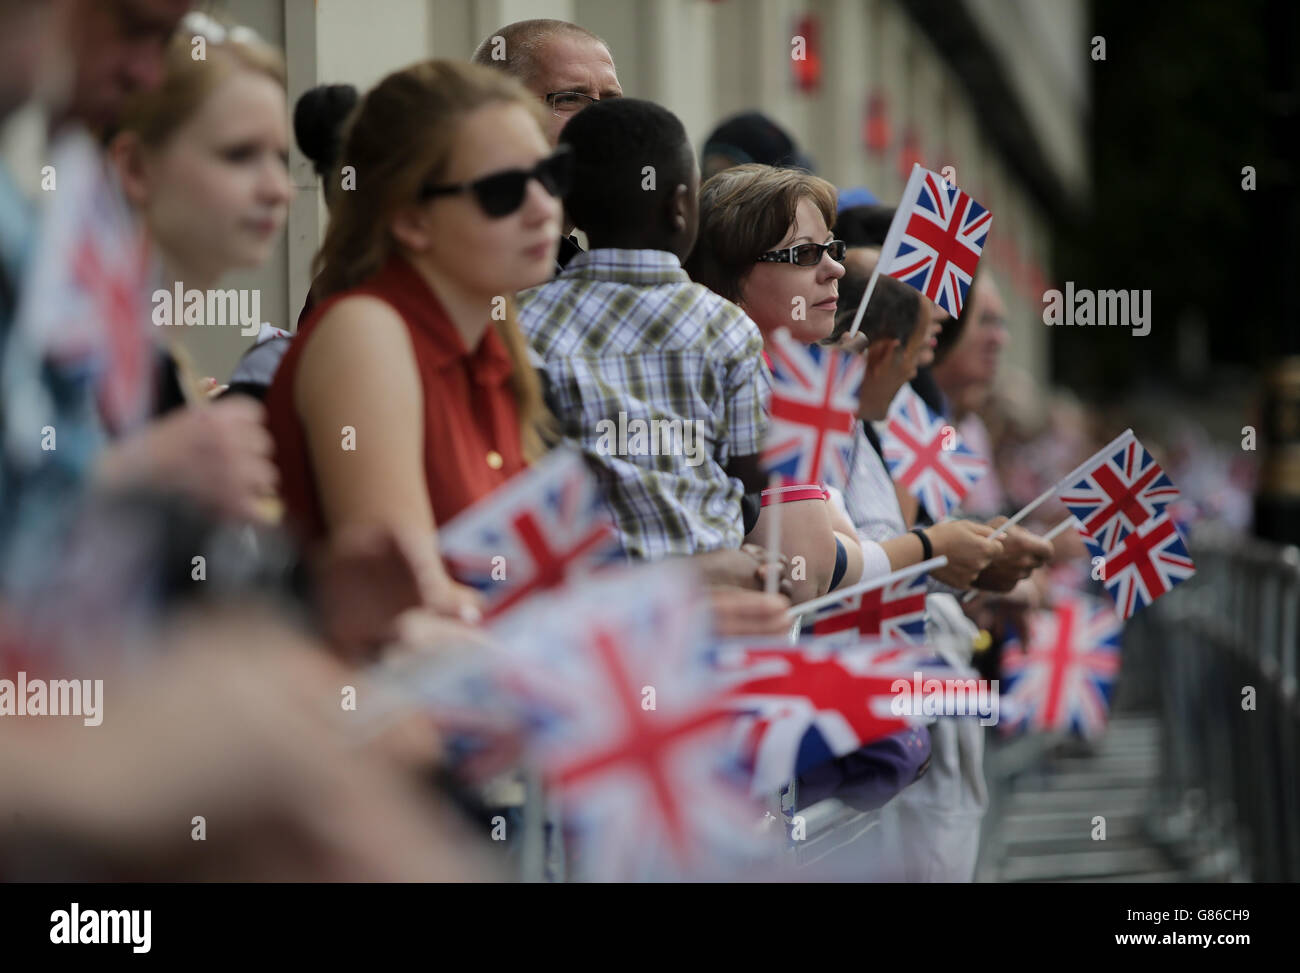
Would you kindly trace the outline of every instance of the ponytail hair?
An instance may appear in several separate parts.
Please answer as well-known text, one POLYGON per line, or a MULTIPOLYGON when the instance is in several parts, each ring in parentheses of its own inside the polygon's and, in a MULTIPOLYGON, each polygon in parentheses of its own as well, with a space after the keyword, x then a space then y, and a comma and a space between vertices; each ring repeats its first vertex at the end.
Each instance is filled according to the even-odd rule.
POLYGON ((336 188, 330 177, 337 169, 344 129, 348 117, 358 103, 359 93, 352 84, 332 84, 313 87, 301 95, 295 105, 293 116, 293 125, 295 137, 301 151, 311 161, 318 176, 325 181, 327 197, 336 188))

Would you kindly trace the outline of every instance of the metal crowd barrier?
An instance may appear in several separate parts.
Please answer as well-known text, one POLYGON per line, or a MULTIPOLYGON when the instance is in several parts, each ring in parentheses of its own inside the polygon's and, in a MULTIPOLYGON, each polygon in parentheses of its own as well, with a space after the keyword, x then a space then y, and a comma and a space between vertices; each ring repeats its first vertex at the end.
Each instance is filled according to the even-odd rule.
POLYGON ((1196 576, 1134 618, 1126 635, 1151 656, 1163 732, 1162 767, 1152 833, 1185 861, 1192 877, 1207 880, 1300 881, 1300 706, 1297 699, 1297 638, 1300 609, 1300 549, 1233 535, 1209 526, 1194 533, 1188 545, 1197 566, 1196 576))

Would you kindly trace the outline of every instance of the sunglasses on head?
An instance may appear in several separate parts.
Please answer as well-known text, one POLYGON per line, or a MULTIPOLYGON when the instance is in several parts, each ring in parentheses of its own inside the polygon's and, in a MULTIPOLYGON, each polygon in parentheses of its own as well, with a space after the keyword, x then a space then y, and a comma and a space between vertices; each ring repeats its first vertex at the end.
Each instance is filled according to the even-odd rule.
POLYGON ((531 170, 513 169, 495 173, 467 183, 423 186, 418 196, 423 199, 465 192, 470 192, 483 212, 490 218, 499 218, 509 215, 519 209, 525 198, 528 182, 535 178, 549 194, 558 198, 566 194, 572 186, 574 167, 571 146, 560 146, 553 154, 542 160, 531 170))
POLYGON ((802 267, 811 267, 819 263, 823 254, 828 251, 832 259, 842 263, 847 249, 847 244, 841 240, 833 240, 826 244, 805 243, 779 250, 769 251, 758 257, 758 262, 790 263, 802 267))

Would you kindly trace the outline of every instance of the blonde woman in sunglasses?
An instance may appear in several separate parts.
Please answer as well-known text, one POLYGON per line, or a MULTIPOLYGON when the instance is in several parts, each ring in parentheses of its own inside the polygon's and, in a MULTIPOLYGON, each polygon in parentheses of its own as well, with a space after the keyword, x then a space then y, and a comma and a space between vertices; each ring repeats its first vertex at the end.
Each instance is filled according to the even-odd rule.
POLYGON ((364 97, 347 126, 339 162, 356 168, 356 188, 336 194, 324 243, 316 261, 316 305, 291 343, 266 399, 289 520, 307 542, 332 538, 347 530, 379 528, 403 539, 420 577, 423 602, 437 613, 473 621, 478 611, 478 593, 451 580, 437 553, 436 528, 503 483, 540 451, 541 394, 514 316, 513 294, 551 277, 558 244, 562 195, 571 171, 565 155, 555 155, 542 133, 544 107, 514 80, 488 67, 430 60, 389 75, 364 97))

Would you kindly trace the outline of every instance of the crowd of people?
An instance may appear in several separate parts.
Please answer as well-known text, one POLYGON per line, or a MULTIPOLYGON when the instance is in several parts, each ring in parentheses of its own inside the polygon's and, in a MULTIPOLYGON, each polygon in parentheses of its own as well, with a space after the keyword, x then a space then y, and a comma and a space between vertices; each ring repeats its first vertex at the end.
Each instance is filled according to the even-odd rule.
MULTIPOLYGON (((608 45, 578 24, 536 19, 500 28, 464 61, 431 60, 398 69, 364 92, 336 84, 308 91, 293 112, 293 135, 320 175, 330 218, 295 333, 265 323, 232 376, 198 377, 170 329, 147 327, 131 296, 74 283, 91 298, 80 345, 50 332, 50 273, 50 232, 80 170, 107 211, 112 197, 147 240, 146 289, 211 292, 229 271, 262 267, 280 237, 292 192, 283 56, 249 31, 190 13, 188 0, 0 0, 0 112, 42 103, 52 147, 81 147, 87 167, 65 169, 39 208, 0 170, 0 352, 3 356, 0 545, 5 591, 1 674, 105 673, 115 714, 94 731, 43 721, 0 720, 0 871, 5 876, 455 879, 506 875, 487 838, 485 796, 446 774, 436 731, 416 712, 360 744, 337 712, 339 687, 359 685, 375 660, 481 640, 482 594, 453 575, 439 554, 438 530, 562 443, 579 448, 599 484, 629 561, 679 559, 700 578, 719 635, 785 635, 790 605, 941 555, 926 598, 928 631, 969 647, 966 661, 988 667, 1003 632, 1049 596, 1048 567, 1079 557, 1070 532, 1049 544, 1028 523, 993 536, 1026 488, 1001 461, 968 498, 964 518, 936 520, 891 478, 874 425, 907 382, 981 454, 1001 457, 985 419, 1009 331, 993 277, 981 271, 958 320, 906 285, 881 276, 857 336, 848 333, 894 211, 878 204, 848 205, 777 126, 754 112, 724 122, 699 152, 672 111, 622 90, 608 45), (769 421, 769 356, 779 331, 806 345, 834 345, 866 359, 849 485, 769 484, 758 463, 769 421), (676 421, 695 437, 689 450, 630 453, 601 445, 602 419, 676 421), (207 839, 193 841, 193 814, 205 816, 207 839), (35 448, 50 429, 58 447, 35 448)), ((970 881, 985 803, 982 728, 973 720, 939 720, 827 763, 797 782, 802 805, 830 796, 880 812, 878 877, 970 881)), ((1096 447, 1077 415, 1068 430, 1080 443, 1029 464, 1048 481, 1096 447)))

